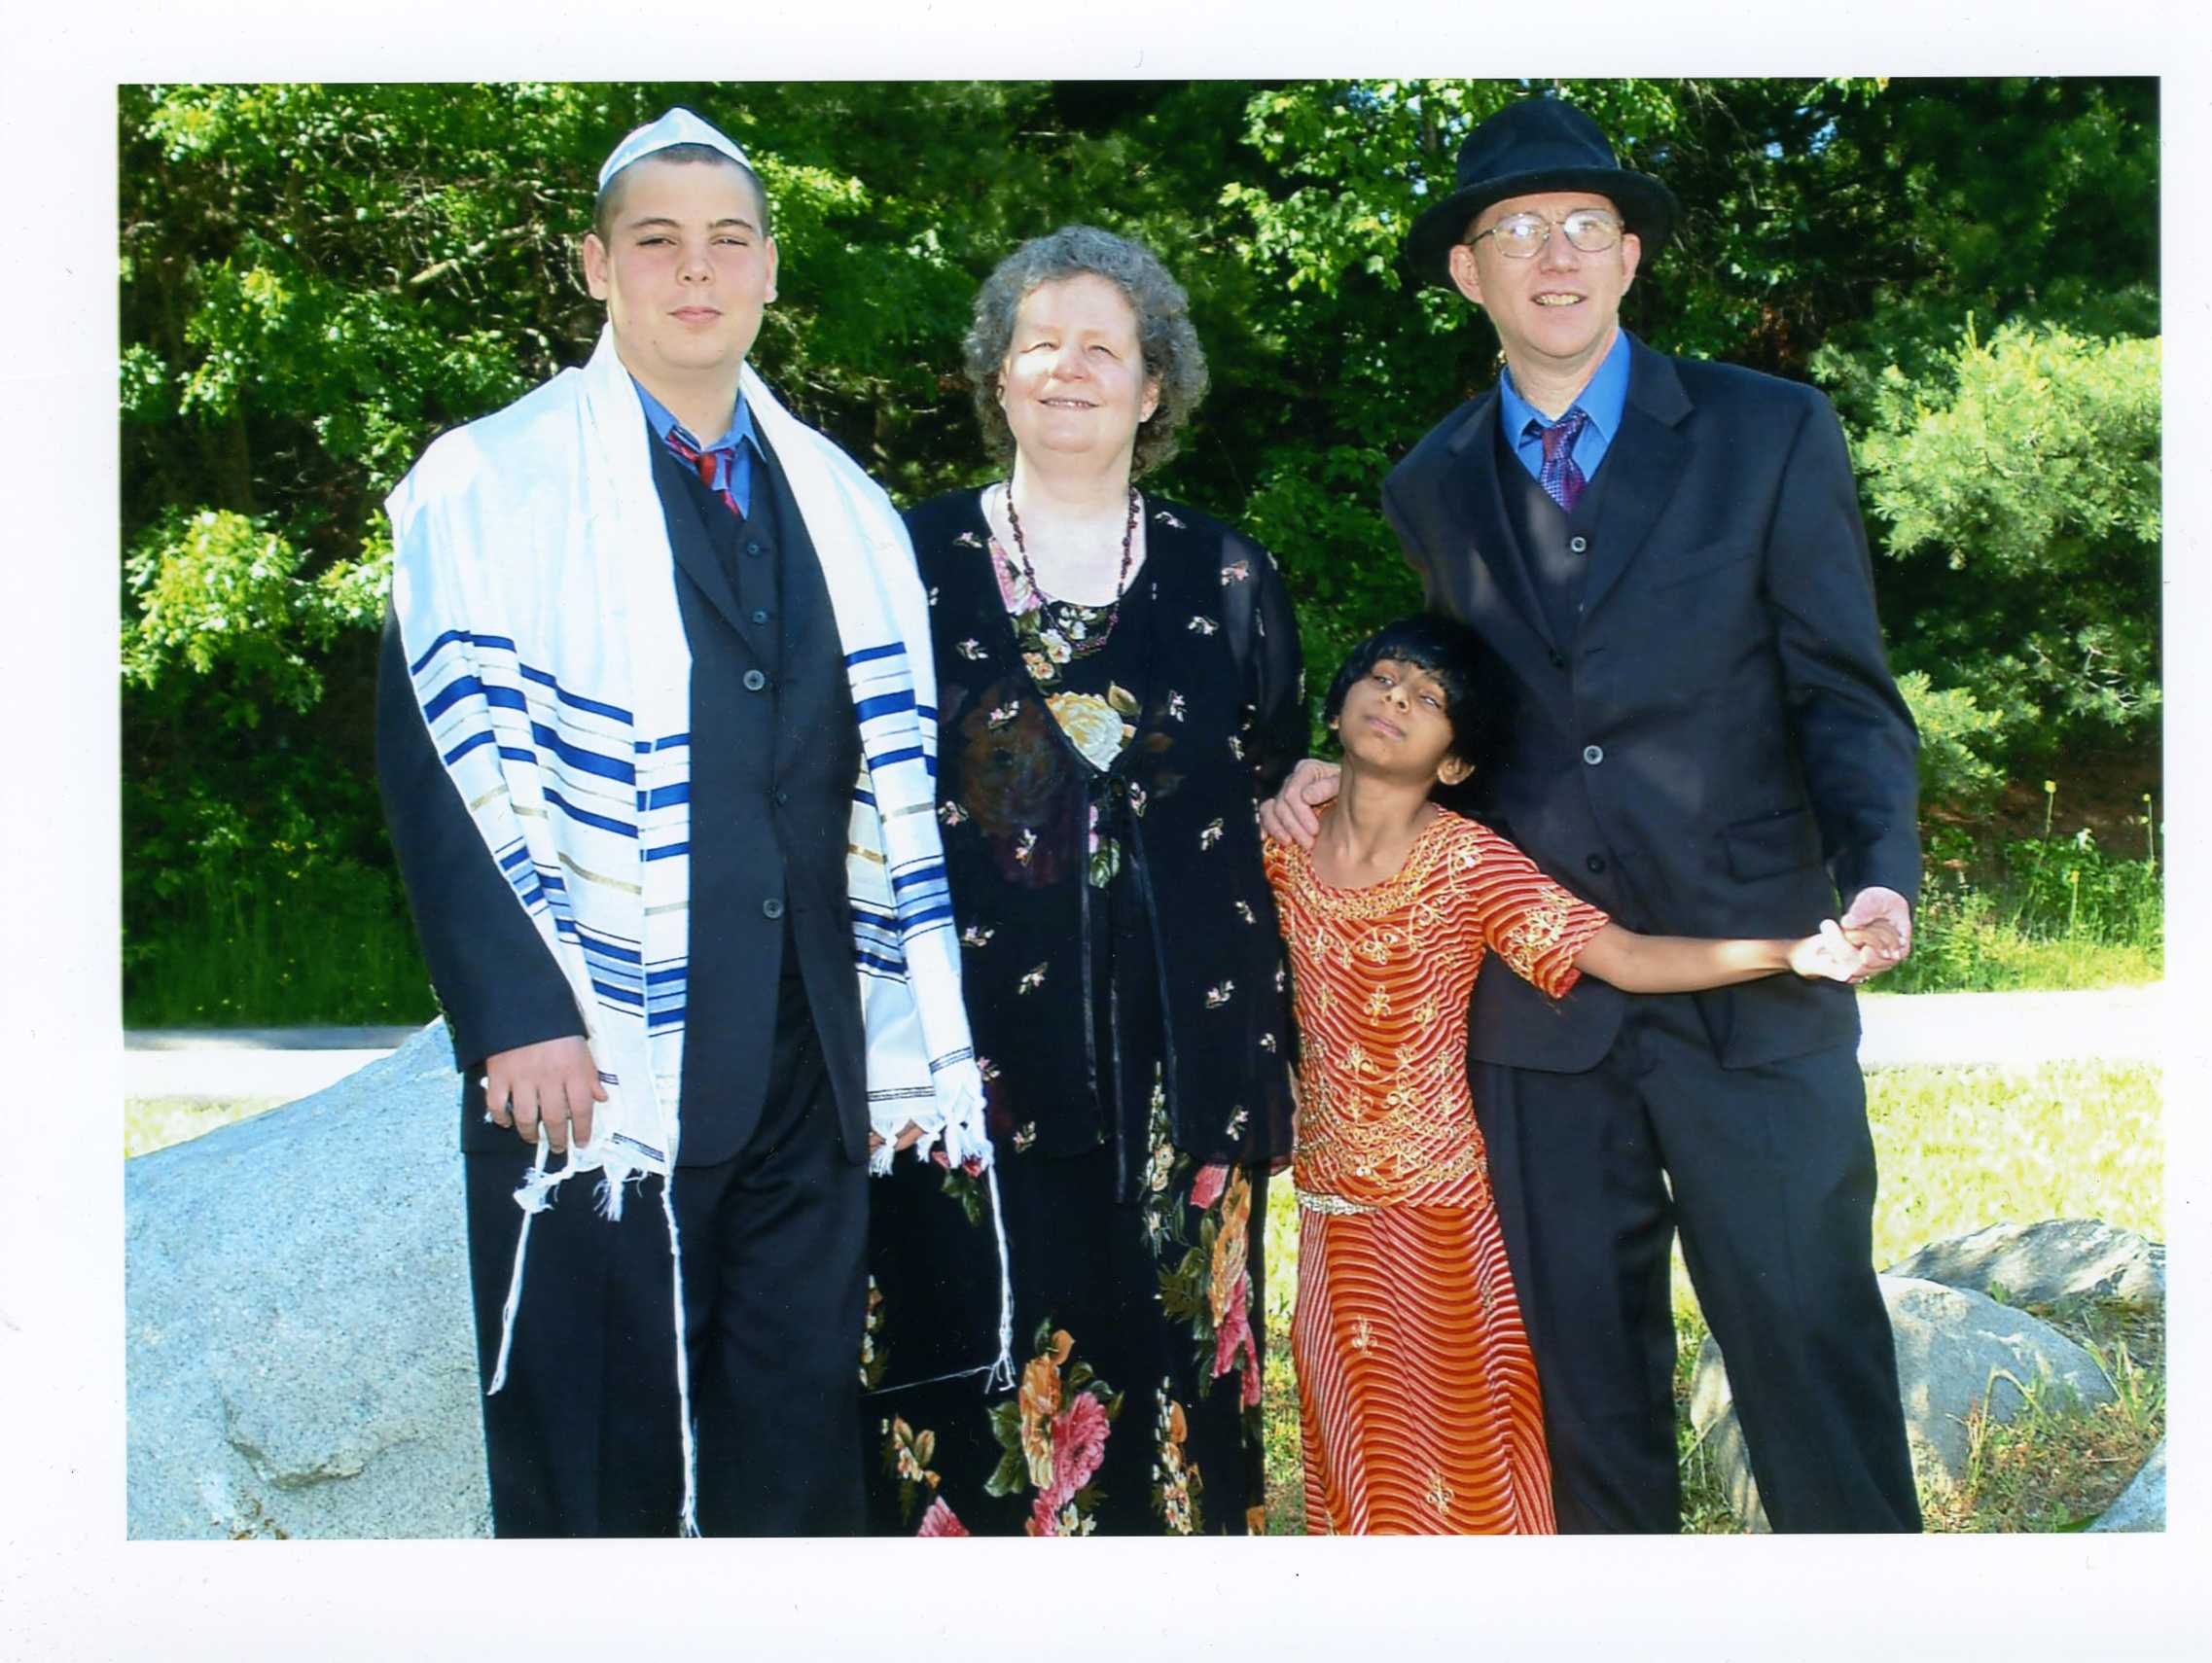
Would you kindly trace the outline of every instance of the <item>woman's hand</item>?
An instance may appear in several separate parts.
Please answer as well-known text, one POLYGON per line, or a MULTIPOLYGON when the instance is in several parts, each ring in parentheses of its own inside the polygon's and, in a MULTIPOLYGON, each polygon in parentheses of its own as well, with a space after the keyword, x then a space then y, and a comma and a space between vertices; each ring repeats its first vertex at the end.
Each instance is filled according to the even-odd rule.
MULTIPOLYGON (((905 1152, 922 1136, 922 1128, 910 1120, 899 1135, 896 1145, 896 1152, 905 1152)), ((869 1138, 869 1149, 872 1153, 882 1148, 883 1138, 872 1131, 869 1138)))

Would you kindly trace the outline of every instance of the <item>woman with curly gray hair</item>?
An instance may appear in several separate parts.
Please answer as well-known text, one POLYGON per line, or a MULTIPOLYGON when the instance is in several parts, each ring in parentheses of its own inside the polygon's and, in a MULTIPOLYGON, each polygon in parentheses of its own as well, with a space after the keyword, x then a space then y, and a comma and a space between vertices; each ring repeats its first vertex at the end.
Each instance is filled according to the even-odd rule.
POLYGON ((983 283, 964 347, 980 420, 1006 477, 919 506, 906 516, 931 600, 939 698, 939 802, 969 1011, 988 1096, 1020 1375, 1001 1396, 978 1398, 972 1376, 940 1380, 998 1319, 997 1277, 987 1221, 975 1175, 901 1160, 873 1195, 867 1429, 882 1455, 872 1503, 874 1529, 931 1534, 1205 1533, 1261 1529, 1261 1250, 1267 1170, 1289 1147, 1288 1015, 1278 928, 1260 858, 1255 810, 1302 752, 1306 732, 1296 621, 1267 551, 1207 514, 1140 492, 1133 479, 1166 460, 1207 383, 1184 291, 1146 247, 1078 225, 1022 244, 983 283))

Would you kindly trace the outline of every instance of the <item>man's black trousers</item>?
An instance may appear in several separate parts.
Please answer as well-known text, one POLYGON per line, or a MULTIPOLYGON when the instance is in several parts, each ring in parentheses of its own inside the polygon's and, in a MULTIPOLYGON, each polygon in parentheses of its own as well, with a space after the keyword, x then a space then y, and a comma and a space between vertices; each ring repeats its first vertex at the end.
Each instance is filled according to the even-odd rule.
POLYGON ((1900 1406, 1892 1335, 1872 1264, 1871 1220, 1876 1179, 1861 1077, 1850 1045, 1743 1070, 1722 1068, 1690 996, 1633 999, 1615 1044, 1594 1070, 1561 1075, 1474 1063, 1472 1083, 1504 1234, 1542 1387, 1558 1524, 1562 1532, 1675 1532, 1680 1526, 1668 1249, 1677 1227, 1700 1308, 1723 1352, 1763 1504, 1777 1531, 1912 1532, 1920 1522, 1900 1406))
MULTIPOLYGON (((697 1463, 699 1527, 704 1535, 856 1535, 865 1519, 856 1393, 866 1277, 866 1169, 843 1158, 829 1079, 795 979, 786 979, 763 1117, 751 1140, 728 1162, 677 1168, 672 1190, 680 1242, 697 1463)), ((630 1186, 619 1223, 595 1212, 596 1175, 578 1175, 533 1221, 506 1384, 484 1399, 484 1433, 496 1537, 667 1536, 679 1527, 682 1474, 667 1228, 659 1178, 630 1186)), ((521 1215, 513 1198, 533 1154, 517 1138, 513 1153, 465 1155, 471 1270, 482 1380, 490 1382, 521 1215)))

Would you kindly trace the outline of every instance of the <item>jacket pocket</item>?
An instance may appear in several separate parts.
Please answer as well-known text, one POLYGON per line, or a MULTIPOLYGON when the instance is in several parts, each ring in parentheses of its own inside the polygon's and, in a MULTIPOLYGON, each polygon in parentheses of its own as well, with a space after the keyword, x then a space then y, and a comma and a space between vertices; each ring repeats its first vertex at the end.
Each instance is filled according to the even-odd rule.
POLYGON ((1740 880, 1755 880, 1820 865, 1819 832, 1809 807, 1800 806, 1730 825, 1722 831, 1730 874, 1740 880))
POLYGON ((1648 582, 1641 585, 1644 592, 1654 594, 1668 591, 1756 559, 1762 551, 1758 547, 1738 542, 1705 545, 1652 568, 1648 582))

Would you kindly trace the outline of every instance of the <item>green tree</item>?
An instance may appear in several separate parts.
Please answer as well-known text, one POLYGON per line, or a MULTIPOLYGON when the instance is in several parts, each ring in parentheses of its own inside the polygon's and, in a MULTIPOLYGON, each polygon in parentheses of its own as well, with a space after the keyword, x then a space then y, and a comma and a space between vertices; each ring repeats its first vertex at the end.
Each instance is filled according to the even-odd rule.
MULTIPOLYGON (((1995 488, 1973 513, 1948 511, 1935 483, 1944 440, 1908 407, 2024 434, 2008 325, 2028 327, 2051 388, 2087 374, 2102 391, 2044 393, 2066 426, 2144 444, 2145 405, 2119 397, 2123 342, 2156 334, 2157 86, 2149 81, 1901 82, 1796 80, 1455 81, 128 87, 120 93, 126 996, 132 1016, 413 1013, 423 1003, 372 789, 370 699, 388 554, 380 500, 434 435, 493 408, 589 352, 601 323, 574 265, 598 162, 624 130, 682 101, 745 144, 770 191, 783 273, 754 359, 784 398, 908 501, 986 478, 959 348, 977 282, 1022 238, 1080 220, 1148 240, 1188 287, 1217 389, 1157 487, 1244 524, 1279 554, 1315 670, 1417 595, 1376 504, 1380 475, 1423 431, 1496 376, 1495 336, 1455 294, 1408 286, 1398 249, 1472 125, 1510 99, 1548 89, 1591 109, 1630 163, 1667 177, 1685 204, 1679 240, 1630 291, 1626 321, 1653 344, 1825 381, 1860 448, 1873 530, 1887 537, 1880 600, 1901 665, 1930 673, 1920 698, 1962 780, 2047 729, 2143 746, 2156 703, 2156 657, 2115 619, 2153 617, 2139 583, 2158 553, 2156 513, 2041 511, 1995 488), (242 964, 188 975, 218 943, 246 938, 281 963, 249 997, 242 964), (2080 617, 2025 604, 2039 571, 2081 590, 2080 617), (1959 345, 1970 311, 2002 363, 1970 371, 1959 345), (306 986, 313 961, 353 962, 339 991, 306 986)), ((2088 455, 2021 437, 2008 458, 2092 473, 2088 455)))
POLYGON ((1948 604, 1928 607, 1890 638, 1896 659, 1968 690, 1992 722, 1973 749, 1984 751, 1993 736, 2020 759, 2148 733, 2159 705, 2160 349, 2157 338, 2102 340, 2009 322, 1983 341, 1970 324, 1963 337, 1922 380, 1890 368, 1874 391, 1873 421, 1857 446, 1863 485, 1892 559, 1938 584, 1948 604))

